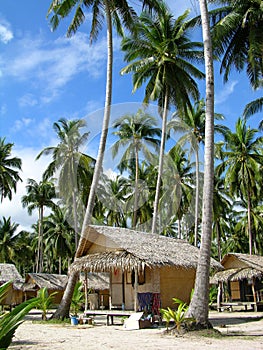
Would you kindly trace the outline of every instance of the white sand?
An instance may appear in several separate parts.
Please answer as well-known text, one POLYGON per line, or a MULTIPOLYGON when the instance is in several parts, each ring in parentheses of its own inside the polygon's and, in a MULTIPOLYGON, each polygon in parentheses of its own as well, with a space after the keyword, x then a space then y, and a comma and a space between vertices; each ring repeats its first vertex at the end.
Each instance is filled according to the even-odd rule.
MULTIPOLYGON (((181 336, 164 335, 164 328, 146 329, 127 331, 120 325, 114 325, 106 326, 105 322, 97 321, 94 326, 82 325, 75 326, 67 325, 45 324, 35 323, 30 319, 24 322, 17 330, 10 349, 16 350, 23 349, 77 350, 81 349, 98 350, 110 349, 139 350, 143 349, 159 350, 163 349, 167 350, 178 349, 212 349, 223 350, 232 349, 238 346, 238 350, 263 349, 263 313, 234 312, 232 313, 225 312, 221 313, 214 312, 210 314, 210 320, 216 329, 218 329, 228 336, 218 339, 201 337, 191 333, 181 336), (251 321, 253 317, 255 320, 251 321)), ((37 319, 41 319, 38 314, 37 319)))

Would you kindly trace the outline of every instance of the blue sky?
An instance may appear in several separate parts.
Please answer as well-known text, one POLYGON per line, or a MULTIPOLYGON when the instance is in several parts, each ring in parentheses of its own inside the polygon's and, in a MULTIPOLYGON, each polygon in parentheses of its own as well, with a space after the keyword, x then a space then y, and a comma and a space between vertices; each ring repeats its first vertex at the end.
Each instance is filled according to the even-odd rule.
MULTIPOLYGON (((52 128, 53 123, 61 118, 86 118, 90 135, 89 153, 96 156, 96 142, 92 139, 99 133, 104 105, 106 65, 106 37, 103 31, 97 41, 90 47, 89 42, 89 16, 76 35, 70 39, 65 36, 68 23, 66 19, 55 32, 51 32, 46 15, 51 0, 27 0, 25 1, 2 1, 0 12, 0 135, 10 142, 14 143, 13 155, 20 157, 23 162, 23 171, 21 175, 24 181, 18 185, 17 193, 12 202, 5 200, 0 206, 0 216, 12 217, 13 221, 21 224, 21 228, 27 228, 34 221, 36 216, 28 217, 26 210, 21 207, 20 200, 25 191, 26 178, 32 178, 39 180, 49 161, 46 157, 35 162, 35 157, 44 147, 58 144, 52 128)), ((242 113, 245 104, 260 96, 259 92, 252 92, 245 74, 231 74, 229 82, 224 84, 216 66, 216 112, 224 114, 226 125, 233 129, 236 120, 242 113)), ((136 111, 140 105, 143 98, 143 88, 132 95, 131 76, 121 76, 119 72, 125 65, 122 54, 119 49, 119 40, 116 36, 114 52, 113 112, 112 120, 127 111, 136 111)), ((198 2, 194 0, 169 0, 170 8, 177 17, 187 8, 192 8, 192 14, 196 15, 198 8, 198 2)), ((259 116, 255 115, 248 123, 253 127, 257 127, 259 122, 259 116)), ((204 97, 204 82, 200 86, 204 97)))

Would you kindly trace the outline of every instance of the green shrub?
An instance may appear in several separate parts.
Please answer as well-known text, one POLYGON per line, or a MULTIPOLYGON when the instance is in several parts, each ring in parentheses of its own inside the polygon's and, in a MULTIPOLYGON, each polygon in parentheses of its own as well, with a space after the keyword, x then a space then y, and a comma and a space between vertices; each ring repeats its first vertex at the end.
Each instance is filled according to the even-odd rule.
POLYGON ((54 297, 57 293, 58 292, 54 292, 49 295, 48 291, 46 287, 39 289, 38 294, 39 302, 37 306, 38 309, 42 310, 42 320, 47 320, 47 314, 49 307, 50 309, 53 303, 54 297))

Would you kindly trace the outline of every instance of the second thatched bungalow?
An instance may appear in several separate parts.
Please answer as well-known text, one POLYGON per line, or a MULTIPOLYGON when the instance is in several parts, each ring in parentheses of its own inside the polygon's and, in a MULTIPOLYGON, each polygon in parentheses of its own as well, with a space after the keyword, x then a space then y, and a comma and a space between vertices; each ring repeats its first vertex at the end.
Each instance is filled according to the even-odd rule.
MULTIPOLYGON (((185 241, 158 235, 122 228, 102 226, 88 226, 85 237, 82 237, 77 254, 78 257, 71 267, 72 271, 103 272, 110 272, 110 298, 109 305, 110 309, 115 308, 123 308, 136 311, 150 309, 154 312, 158 312, 159 308, 174 307, 172 298, 178 298, 189 304, 191 292, 194 286, 196 270, 198 261, 199 249, 185 241)), ((219 263, 211 258, 211 267, 217 270, 223 268, 219 263)))
POLYGON ((229 253, 223 257, 221 263, 224 267, 224 271, 219 271, 212 277, 211 282, 214 284, 218 284, 218 309, 220 310, 221 306, 227 306, 238 305, 247 307, 252 306, 255 311, 263 308, 263 256, 237 253, 229 253))
POLYGON ((59 304, 63 295, 65 289, 68 281, 68 276, 66 275, 53 274, 41 273, 28 273, 25 279, 25 283, 23 287, 25 301, 26 300, 37 296, 38 291, 42 288, 46 287, 49 294, 56 292, 56 294, 54 297, 54 304, 59 304))

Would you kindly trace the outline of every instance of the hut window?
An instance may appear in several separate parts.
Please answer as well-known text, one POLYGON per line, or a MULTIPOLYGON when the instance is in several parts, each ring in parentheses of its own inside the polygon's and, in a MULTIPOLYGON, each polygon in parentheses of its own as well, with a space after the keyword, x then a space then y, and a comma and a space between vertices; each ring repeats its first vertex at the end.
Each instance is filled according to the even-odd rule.
MULTIPOLYGON (((139 272, 138 275, 138 284, 141 285, 145 283, 145 268, 144 270, 139 272)), ((131 274, 132 287, 133 285, 134 287, 135 279, 135 271, 133 270, 131 274)))

